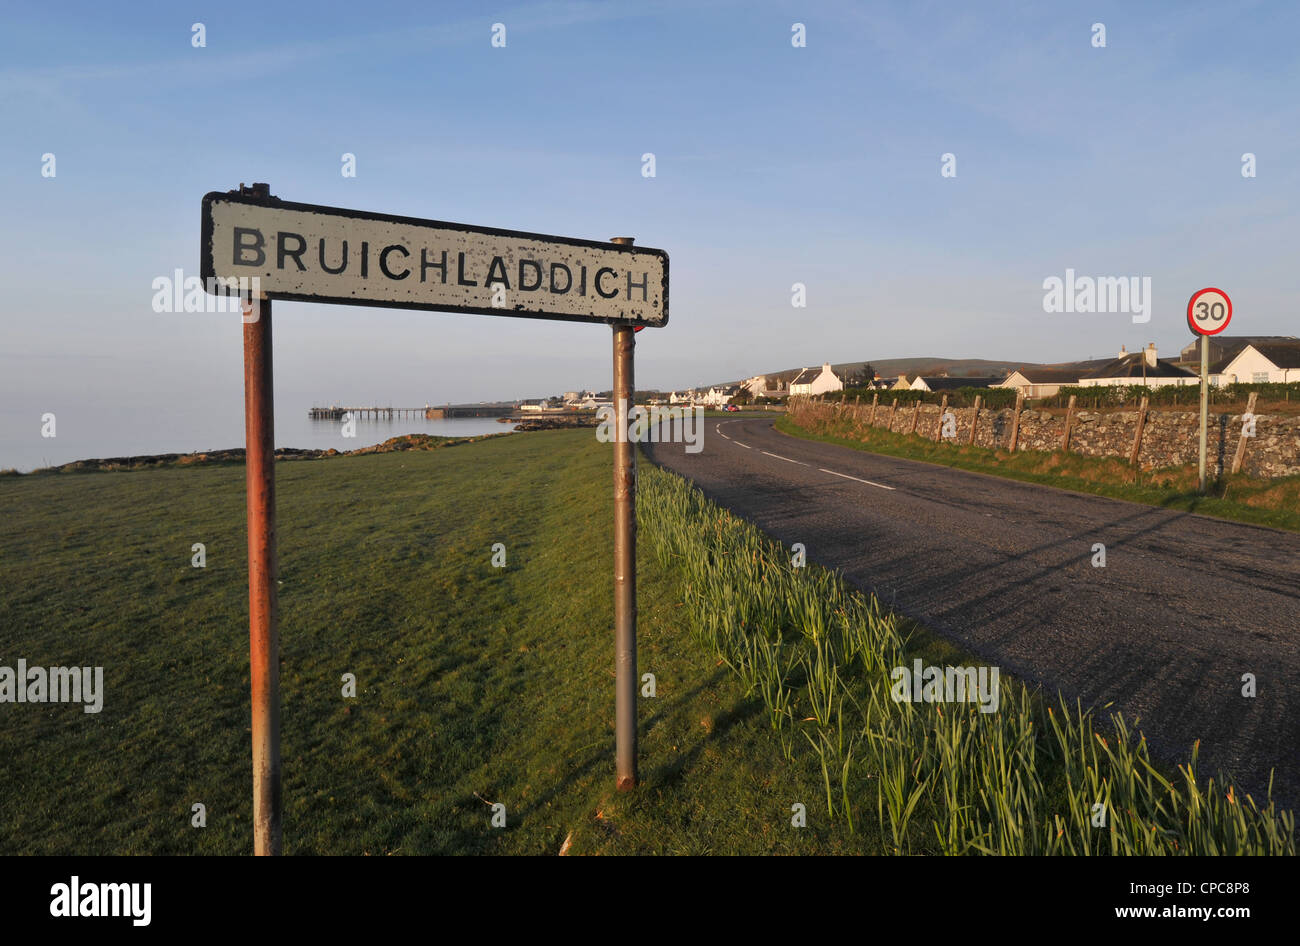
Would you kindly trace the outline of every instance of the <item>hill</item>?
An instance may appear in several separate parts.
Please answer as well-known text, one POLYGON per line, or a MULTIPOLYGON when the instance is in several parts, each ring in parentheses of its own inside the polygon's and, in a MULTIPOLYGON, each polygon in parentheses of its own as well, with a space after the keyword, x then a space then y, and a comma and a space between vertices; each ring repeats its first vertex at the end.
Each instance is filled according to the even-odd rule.
MULTIPOLYGON (((1013 360, 993 360, 973 358, 952 358, 940 356, 919 356, 906 358, 874 359, 863 361, 832 363, 832 368, 839 377, 859 373, 866 364, 873 366, 879 377, 895 377, 900 374, 933 376, 940 375, 982 377, 1003 377, 1018 368, 1041 366, 1037 363, 1013 360)), ((806 367, 815 367, 810 364, 776 371, 762 372, 769 377, 779 377, 785 384, 806 367)), ((719 384, 736 384, 745 379, 733 379, 719 384)))

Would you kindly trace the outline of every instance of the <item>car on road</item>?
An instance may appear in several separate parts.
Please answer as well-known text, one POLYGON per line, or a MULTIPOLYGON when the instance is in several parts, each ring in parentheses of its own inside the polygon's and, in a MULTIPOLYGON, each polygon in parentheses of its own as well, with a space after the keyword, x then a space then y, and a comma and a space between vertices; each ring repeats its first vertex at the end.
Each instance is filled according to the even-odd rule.
POLYGON ((736 405, 732 404, 729 404, 724 406, 723 410, 726 412, 739 412, 740 408, 736 405))

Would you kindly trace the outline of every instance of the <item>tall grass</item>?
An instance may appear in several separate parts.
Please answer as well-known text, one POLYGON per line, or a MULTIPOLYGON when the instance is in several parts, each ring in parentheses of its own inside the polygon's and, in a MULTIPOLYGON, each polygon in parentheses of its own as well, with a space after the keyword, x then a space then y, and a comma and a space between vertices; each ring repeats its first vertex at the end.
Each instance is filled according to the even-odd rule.
POLYGON ((788 552, 753 526, 715 505, 682 478, 644 463, 637 498, 641 532, 661 564, 678 572, 692 636, 726 663, 762 703, 787 760, 821 771, 827 816, 855 832, 870 813, 882 853, 971 854, 1295 854, 1294 813, 1278 810, 1270 795, 1263 806, 1220 779, 1203 780, 1196 769, 1196 753, 1171 776, 1151 760, 1144 738, 1115 713, 1100 727, 1089 710, 1050 699, 1002 676, 998 711, 985 714, 976 703, 897 703, 891 694, 890 669, 908 665, 914 649, 901 619, 847 586, 838 575, 816 566, 793 568, 788 552))

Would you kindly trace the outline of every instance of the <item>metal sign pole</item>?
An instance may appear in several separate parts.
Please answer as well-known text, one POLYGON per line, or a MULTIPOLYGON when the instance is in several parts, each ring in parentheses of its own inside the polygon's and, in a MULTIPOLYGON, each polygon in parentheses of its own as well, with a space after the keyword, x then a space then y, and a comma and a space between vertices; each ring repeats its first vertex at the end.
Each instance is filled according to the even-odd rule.
POLYGON ((252 735, 254 854, 259 855, 280 855, 282 843, 277 560, 274 459, 274 427, 271 300, 256 297, 245 303, 243 333, 246 431, 246 475, 250 621, 251 730, 252 735))
POLYGON ((1205 494, 1207 487, 1207 444, 1209 369, 1209 336, 1219 334, 1227 328, 1232 318, 1232 302, 1225 291, 1208 286, 1193 293, 1187 305, 1187 319, 1190 330, 1201 337, 1200 411, 1199 461, 1199 494, 1205 494))
MULTIPOLYGON (((634 396, 634 362, 635 336, 633 326, 614 324, 613 329, 613 391, 616 431, 614 443, 614 604, 616 659, 616 785, 621 792, 635 788, 637 779, 636 546, 636 457, 634 445, 628 435, 628 424, 634 396)), ((615 238, 610 242, 631 244, 634 238, 615 238)))
POLYGON ((1209 339, 1208 335, 1201 335, 1200 418, 1199 461, 1199 493, 1205 494, 1207 486, 1207 435, 1208 413, 1208 389, 1209 339))

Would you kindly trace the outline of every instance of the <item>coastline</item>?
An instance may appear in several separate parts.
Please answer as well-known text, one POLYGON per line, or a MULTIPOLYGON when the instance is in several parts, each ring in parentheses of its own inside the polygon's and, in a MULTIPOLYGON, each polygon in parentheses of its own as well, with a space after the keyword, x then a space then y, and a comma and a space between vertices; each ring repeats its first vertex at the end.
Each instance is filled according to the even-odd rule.
MULTIPOLYGON (((84 459, 22 472, 12 469, 0 470, 0 477, 5 477, 98 472, 116 472, 174 466, 180 467, 207 464, 244 464, 245 447, 186 453, 179 453, 84 459)), ((422 434, 399 435, 382 442, 353 450, 288 448, 276 448, 275 455, 277 461, 315 460, 382 453, 428 450, 508 436, 516 431, 503 432, 459 438, 422 434)))

